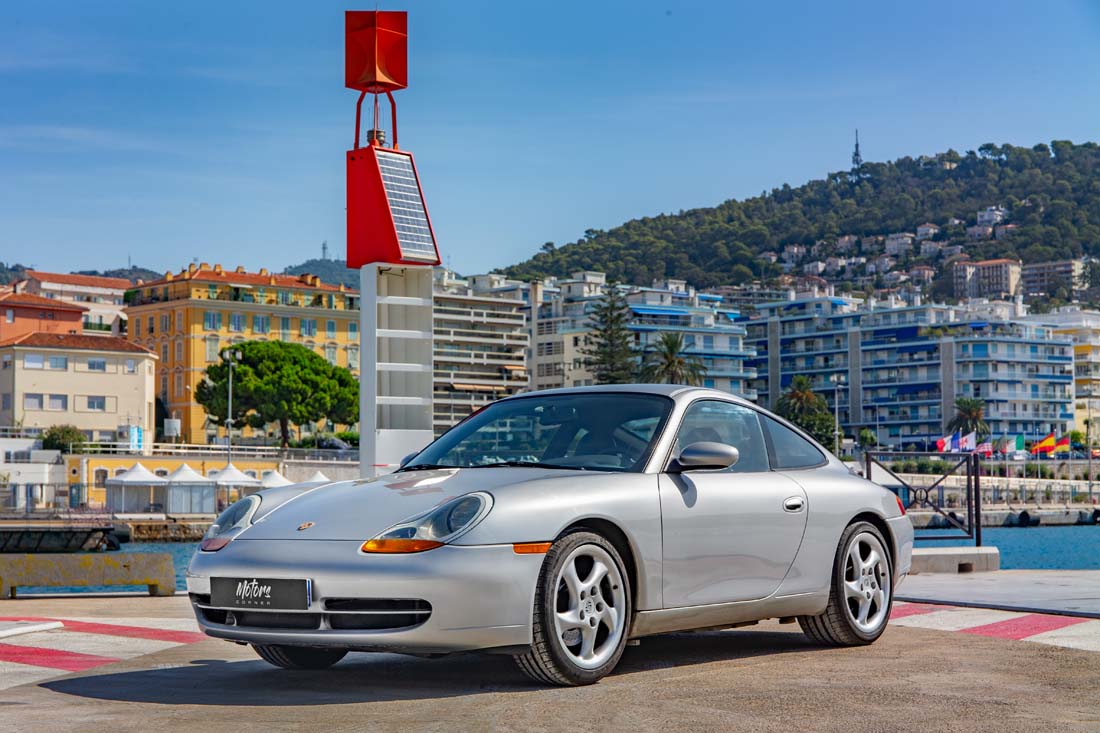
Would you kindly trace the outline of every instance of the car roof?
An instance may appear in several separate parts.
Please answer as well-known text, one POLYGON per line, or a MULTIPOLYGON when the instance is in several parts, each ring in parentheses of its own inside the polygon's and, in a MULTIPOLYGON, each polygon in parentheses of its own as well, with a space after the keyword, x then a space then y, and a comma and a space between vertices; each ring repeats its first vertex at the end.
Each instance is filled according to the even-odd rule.
POLYGON ((678 401, 705 397, 709 397, 733 401, 748 405, 756 405, 732 393, 712 389, 685 385, 663 384, 611 384, 580 387, 550 389, 524 392, 507 398, 514 399, 539 395, 557 395, 607 393, 650 394, 666 396, 678 401))

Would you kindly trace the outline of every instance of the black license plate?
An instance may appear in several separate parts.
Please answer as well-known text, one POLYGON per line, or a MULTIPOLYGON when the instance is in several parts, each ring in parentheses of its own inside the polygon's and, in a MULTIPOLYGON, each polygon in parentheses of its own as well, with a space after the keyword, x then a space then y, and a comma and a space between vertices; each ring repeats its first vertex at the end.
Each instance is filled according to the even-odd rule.
POLYGON ((311 603, 311 582, 307 579, 224 578, 211 578, 211 605, 217 607, 272 610, 309 610, 311 603))

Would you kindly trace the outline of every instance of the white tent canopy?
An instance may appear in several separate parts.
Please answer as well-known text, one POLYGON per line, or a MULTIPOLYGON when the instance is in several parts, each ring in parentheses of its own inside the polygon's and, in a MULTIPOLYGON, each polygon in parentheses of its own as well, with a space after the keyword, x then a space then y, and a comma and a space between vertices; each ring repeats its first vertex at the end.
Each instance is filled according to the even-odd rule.
POLYGON ((305 481, 298 483, 307 484, 320 484, 332 482, 332 479, 323 474, 319 469, 305 481))
POLYGON ((167 479, 156 475, 139 462, 121 474, 106 480, 108 511, 115 513, 135 513, 164 512, 167 495, 167 479))
POLYGON ((261 482, 259 480, 244 473, 230 463, 224 468, 216 472, 212 478, 219 487, 259 487, 261 482))
POLYGON ((272 488, 290 485, 293 483, 277 470, 273 469, 265 474, 261 480, 261 485, 265 488, 272 488))
POLYGON ((216 513, 216 491, 214 479, 203 476, 185 463, 167 477, 168 489, 168 513, 200 513, 205 514, 216 513))
POLYGON ((150 471, 139 462, 121 474, 106 480, 106 486, 160 486, 167 484, 167 479, 156 475, 150 471))

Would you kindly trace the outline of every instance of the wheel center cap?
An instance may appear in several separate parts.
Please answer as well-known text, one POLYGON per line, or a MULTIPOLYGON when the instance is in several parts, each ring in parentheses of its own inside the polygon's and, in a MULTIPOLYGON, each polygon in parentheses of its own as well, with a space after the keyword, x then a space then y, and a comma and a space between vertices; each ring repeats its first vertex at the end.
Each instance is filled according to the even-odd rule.
POLYGON ((595 603, 590 599, 586 599, 584 605, 584 609, 587 614, 593 614, 595 611, 595 603))

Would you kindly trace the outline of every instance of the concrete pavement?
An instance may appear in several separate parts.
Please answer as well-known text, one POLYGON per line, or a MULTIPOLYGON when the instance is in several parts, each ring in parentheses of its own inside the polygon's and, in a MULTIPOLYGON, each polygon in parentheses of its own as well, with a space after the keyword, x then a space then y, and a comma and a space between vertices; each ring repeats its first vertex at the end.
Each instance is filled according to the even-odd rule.
MULTIPOLYGON (((542 688, 524 679, 507 657, 468 655, 429 660, 391 655, 355 654, 325 672, 291 672, 270 668, 246 648, 220 641, 188 637, 190 611, 184 597, 30 599, 0 604, 0 617, 64 618, 84 629, 53 630, 45 634, 110 635, 111 627, 138 630, 86 650, 121 658, 69 674, 63 668, 0 691, 0 730, 37 731, 270 730, 541 730, 952 731, 1100 731, 1100 653, 971 633, 903 625, 905 621, 929 623, 967 610, 912 607, 876 644, 865 648, 827 649, 814 646, 793 626, 768 622, 756 628, 655 637, 629 648, 617 672, 596 686, 572 689, 542 688)), ((1079 629, 1093 621, 1065 618, 1079 629)), ((960 628, 960 624, 939 620, 940 628, 960 628)), ((32 634, 18 637, 25 644, 38 643, 32 634)))
POLYGON ((937 573, 910 575, 898 588, 898 598, 903 600, 1024 611, 1037 611, 1100 618, 1100 571, 1078 570, 1000 570, 995 572, 958 574, 950 573, 937 573))

